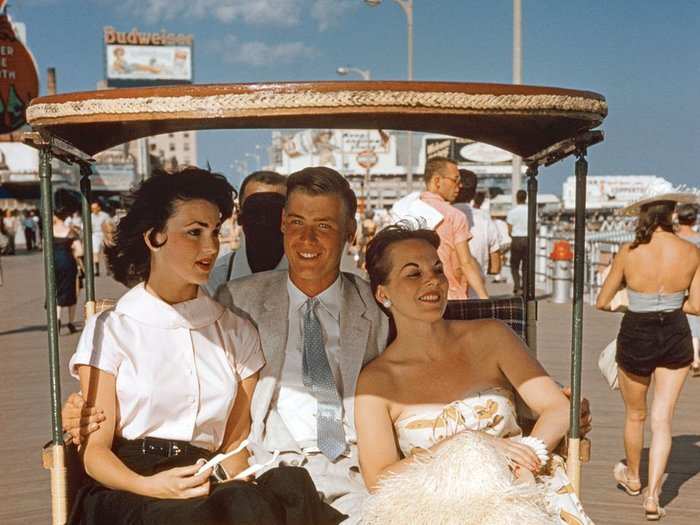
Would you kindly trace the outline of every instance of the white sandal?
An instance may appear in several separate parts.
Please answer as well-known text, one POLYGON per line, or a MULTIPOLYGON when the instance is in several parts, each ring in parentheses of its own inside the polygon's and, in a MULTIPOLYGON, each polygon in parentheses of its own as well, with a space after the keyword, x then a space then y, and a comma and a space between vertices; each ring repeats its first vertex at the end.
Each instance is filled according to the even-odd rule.
POLYGON ((622 462, 618 462, 613 469, 613 473, 614 477, 618 484, 618 487, 626 492, 629 496, 637 496, 641 494, 641 483, 638 479, 634 480, 630 479, 627 474, 628 467, 624 464, 622 462), (635 481, 640 484, 639 488, 635 489, 630 486, 630 482, 634 482, 635 481))

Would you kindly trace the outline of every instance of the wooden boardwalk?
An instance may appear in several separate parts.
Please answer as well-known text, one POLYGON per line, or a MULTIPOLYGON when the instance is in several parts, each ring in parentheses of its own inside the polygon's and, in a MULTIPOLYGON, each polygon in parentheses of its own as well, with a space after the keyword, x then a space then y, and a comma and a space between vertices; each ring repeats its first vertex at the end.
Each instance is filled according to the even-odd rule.
MULTIPOLYGON (((49 523, 49 474, 41 468, 40 448, 50 437, 47 343, 43 293, 43 274, 40 254, 3 257, 5 285, 0 288, 0 473, 0 524, 49 523)), ((583 384, 585 394, 591 401, 594 417, 592 462, 583 468, 583 503, 596 524, 636 524, 644 521, 640 498, 632 498, 617 490, 611 476, 612 467, 623 455, 621 432, 623 413, 623 405, 618 393, 609 391, 596 367, 598 353, 615 335, 619 321, 619 315, 601 313, 587 307, 585 311, 583 384)), ((670 525, 695 524, 700 520, 700 379, 689 379, 679 403, 674 424, 673 447, 661 503, 668 505, 668 516, 663 522, 670 525)), ((571 312, 570 306, 541 302, 540 306, 539 355, 546 368, 562 383, 568 384, 571 312)), ((76 389, 76 383, 67 373, 67 363, 79 336, 61 335, 62 397, 76 389)), ((116 297, 125 290, 109 278, 102 277, 97 280, 98 294, 103 297, 116 297)))

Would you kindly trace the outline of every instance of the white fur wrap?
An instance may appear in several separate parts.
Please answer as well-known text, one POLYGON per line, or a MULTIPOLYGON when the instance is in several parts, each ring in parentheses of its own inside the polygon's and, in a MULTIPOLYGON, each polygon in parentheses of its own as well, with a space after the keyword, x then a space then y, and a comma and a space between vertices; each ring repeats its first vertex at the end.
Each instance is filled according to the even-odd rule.
POLYGON ((544 486, 515 484, 507 459, 477 432, 466 432, 454 437, 429 458, 417 458, 401 474, 388 476, 381 481, 379 489, 367 499, 364 509, 362 525, 557 525, 562 522, 548 509, 544 486))

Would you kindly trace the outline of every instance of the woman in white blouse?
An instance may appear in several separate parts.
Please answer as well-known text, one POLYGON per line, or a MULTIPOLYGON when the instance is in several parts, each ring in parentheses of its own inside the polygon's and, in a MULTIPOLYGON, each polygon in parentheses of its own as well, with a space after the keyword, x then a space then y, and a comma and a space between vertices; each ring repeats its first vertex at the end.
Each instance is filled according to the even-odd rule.
POLYGON ((220 224, 232 214, 234 191, 224 177, 191 167, 178 173, 152 176, 137 189, 131 209, 118 225, 115 245, 107 250, 107 260, 116 279, 132 287, 111 310, 89 319, 70 364, 71 373, 80 379, 82 393, 89 404, 102 409, 104 418, 97 431, 89 435, 82 450, 86 472, 96 481, 82 490, 71 516, 71 523, 127 523, 276 524, 339 523, 345 516, 322 503, 306 470, 284 466, 267 472, 254 482, 232 480, 247 467, 247 449, 198 474, 204 462, 219 452, 233 451, 241 445, 250 431, 250 401, 264 360, 257 332, 252 324, 211 299, 202 289, 218 253, 220 224))

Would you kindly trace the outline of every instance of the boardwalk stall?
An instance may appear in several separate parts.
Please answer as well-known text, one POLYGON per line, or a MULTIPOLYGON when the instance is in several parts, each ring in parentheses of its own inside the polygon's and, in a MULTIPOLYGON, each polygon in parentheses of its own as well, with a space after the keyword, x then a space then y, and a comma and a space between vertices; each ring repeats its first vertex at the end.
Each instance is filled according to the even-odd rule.
MULTIPOLYGON (((337 128, 397 130, 440 133, 492 144, 522 157, 527 168, 528 182, 530 260, 535 261, 537 176, 540 169, 571 155, 576 156, 576 214, 574 307, 572 315, 571 368, 572 394, 568 470, 576 489, 580 485, 579 444, 584 257, 585 187, 588 147, 604 139, 601 131, 595 130, 608 114, 605 98, 596 93, 566 89, 515 85, 431 82, 306 82, 296 83, 206 85, 110 90, 61 94, 34 99, 26 112, 33 131, 25 134, 25 142, 40 150, 40 171, 51 396, 52 438, 50 457, 53 523, 65 523, 68 509, 65 458, 60 408, 59 353, 53 264, 51 158, 56 158, 80 166, 84 217, 89 217, 90 177, 93 172, 93 155, 107 148, 142 137, 189 130, 263 128, 337 128)), ((536 352, 535 264, 530 264, 526 282, 527 340, 532 350, 536 352)), ((86 314, 91 315, 96 310, 92 260, 90 220, 83 221, 87 278, 86 314)))

